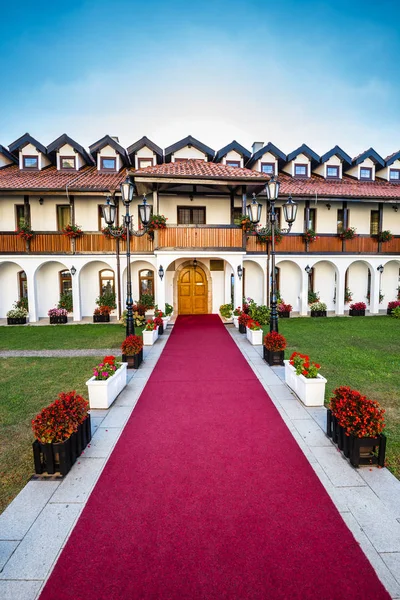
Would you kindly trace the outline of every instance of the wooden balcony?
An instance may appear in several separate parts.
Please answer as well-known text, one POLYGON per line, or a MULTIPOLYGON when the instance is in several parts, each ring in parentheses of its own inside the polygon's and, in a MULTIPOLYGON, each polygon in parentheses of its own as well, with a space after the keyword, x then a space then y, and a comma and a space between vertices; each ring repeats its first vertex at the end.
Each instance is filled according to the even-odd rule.
POLYGON ((206 249, 241 250, 243 247, 243 237, 242 230, 236 226, 189 226, 185 227, 181 226, 169 227, 158 231, 158 247, 163 249, 167 248, 174 249, 184 249, 189 248, 206 249))
MULTIPOLYGON (((300 254, 304 253, 311 254, 340 254, 344 253, 355 254, 400 254, 400 236, 394 237, 392 241, 380 245, 380 250, 377 240, 368 235, 359 235, 353 239, 343 241, 337 236, 333 234, 318 234, 318 239, 307 246, 303 240, 302 235, 296 234, 284 235, 280 243, 275 245, 277 254, 300 254)), ((265 254, 267 251, 267 244, 259 244, 254 236, 249 236, 246 245, 246 251, 250 253, 258 253, 265 254)))

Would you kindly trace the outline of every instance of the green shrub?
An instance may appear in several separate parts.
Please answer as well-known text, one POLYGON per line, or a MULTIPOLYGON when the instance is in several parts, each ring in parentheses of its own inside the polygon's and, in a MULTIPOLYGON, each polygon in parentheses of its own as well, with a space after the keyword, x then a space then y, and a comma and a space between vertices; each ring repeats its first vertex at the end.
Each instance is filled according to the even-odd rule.
POLYGON ((105 292, 97 298, 95 302, 99 307, 103 306, 107 306, 113 309, 116 309, 116 296, 114 292, 105 292))
POLYGON ((167 303, 165 303, 165 311, 164 311, 166 316, 170 316, 173 312, 173 306, 167 303))
POLYGON ((72 292, 67 292, 60 295, 60 299, 58 303, 57 308, 62 308, 66 309, 68 313, 74 312, 73 311, 73 303, 72 292))
POLYGON ((222 317, 228 319, 229 319, 232 317, 232 313, 233 307, 231 303, 227 304, 221 305, 219 310, 222 317))
POLYGON ((139 302, 146 307, 146 310, 154 307, 154 296, 151 294, 142 294, 140 297, 140 298, 139 302))
POLYGON ((309 305, 315 303, 315 302, 319 302, 320 298, 319 296, 319 292, 308 291, 308 303, 309 305))
POLYGON ((397 306, 396 308, 392 310, 391 315, 392 316, 400 319, 400 306, 397 306))
POLYGON ((28 303, 28 299, 27 297, 23 297, 15 303, 15 307, 24 309, 27 311, 29 310, 28 303))
POLYGON ((251 301, 249 307, 249 313, 252 319, 257 322, 261 325, 265 325, 269 323, 270 319, 270 309, 265 305, 258 305, 253 301, 251 301))

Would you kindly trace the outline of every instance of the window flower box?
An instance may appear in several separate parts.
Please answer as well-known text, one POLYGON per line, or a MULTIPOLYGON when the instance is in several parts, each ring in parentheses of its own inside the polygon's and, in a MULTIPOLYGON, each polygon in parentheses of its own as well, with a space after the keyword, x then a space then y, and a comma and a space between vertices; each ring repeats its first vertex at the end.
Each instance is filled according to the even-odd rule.
POLYGON ((283 312, 279 312, 278 314, 279 318, 290 318, 290 312, 284 311, 283 312))
POLYGON ((7 317, 7 325, 22 325, 26 324, 26 317, 7 317))
POLYGON ((327 381, 324 377, 318 374, 316 378, 307 378, 302 375, 297 375, 296 370, 289 362, 288 360, 285 360, 285 382, 296 394, 298 396, 305 406, 324 406, 325 388, 327 381))
POLYGON ((141 349, 140 352, 134 355, 128 355, 122 354, 122 362, 127 363, 127 368, 129 369, 133 368, 134 369, 138 369, 143 360, 143 349, 141 349))
POLYGON ((271 366, 283 366, 284 364, 284 350, 268 350, 264 345, 263 350, 263 357, 266 362, 271 366))
POLYGON ((119 363, 119 367, 112 376, 105 380, 96 380, 94 375, 86 383, 88 389, 90 408, 93 409, 108 409, 126 385, 126 377, 127 363, 119 363))
POLYGON ((355 317, 358 316, 365 316, 365 309, 358 310, 356 309, 350 309, 349 312, 349 316, 355 317))
POLYGON ((143 334, 143 344, 147 346, 151 346, 152 345, 157 341, 158 337, 158 328, 149 331, 143 330, 142 336, 143 334))
POLYGON ((249 342, 253 345, 262 345, 263 343, 263 330, 261 329, 255 330, 249 329, 251 328, 246 327, 246 335, 249 342))
POLYGON ((316 311, 311 311, 311 317, 327 317, 327 311, 320 310, 314 310, 316 311))
POLYGON ((66 324, 68 321, 68 317, 63 315, 59 316, 50 316, 50 324, 66 324))
POLYGON ((93 322, 95 323, 99 323, 110 322, 110 314, 105 315, 101 315, 101 314, 99 315, 93 315, 93 322))

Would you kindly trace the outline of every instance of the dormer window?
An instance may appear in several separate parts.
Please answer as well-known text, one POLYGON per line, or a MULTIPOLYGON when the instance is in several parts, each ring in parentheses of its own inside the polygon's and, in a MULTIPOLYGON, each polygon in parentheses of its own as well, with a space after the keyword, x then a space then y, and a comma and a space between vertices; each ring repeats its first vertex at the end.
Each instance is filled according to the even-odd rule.
POLYGON ((138 158, 138 168, 140 169, 145 168, 151 166, 153 166, 153 159, 151 158, 138 158))
POLYGON ((307 177, 308 164, 295 164, 294 167, 294 176, 297 177, 307 177))
POLYGON ((74 170, 76 169, 75 162, 75 157, 60 157, 60 169, 63 170, 74 170))
POLYGON ((338 179, 339 177, 339 166, 337 166, 327 165, 326 170, 326 176, 327 178, 338 179))
POLYGON ((389 180, 392 182, 400 182, 400 169, 390 169, 389 172, 389 180))
POLYGON ((226 162, 226 166, 233 167, 240 167, 240 161, 231 160, 227 160, 226 162))
POLYGON ((275 167, 274 163, 261 163, 261 172, 272 176, 275 174, 275 167))
POLYGON ((100 163, 100 167, 102 171, 116 171, 116 158, 114 157, 101 157, 100 163))
POLYGON ((368 167, 361 167, 360 170, 360 180, 372 180, 372 168, 368 167))
POLYGON ((23 169, 36 170, 38 169, 38 156, 23 156, 23 169))

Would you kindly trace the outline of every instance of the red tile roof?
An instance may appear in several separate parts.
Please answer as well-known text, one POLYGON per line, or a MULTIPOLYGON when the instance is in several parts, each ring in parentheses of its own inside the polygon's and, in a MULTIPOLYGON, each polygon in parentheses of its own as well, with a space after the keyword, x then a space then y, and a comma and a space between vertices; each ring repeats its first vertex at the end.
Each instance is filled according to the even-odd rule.
POLYGON ((58 171, 55 166, 51 166, 39 171, 28 171, 20 170, 18 165, 13 165, 0 169, 0 190, 35 190, 40 191, 55 190, 53 191, 65 190, 67 183, 69 191, 107 191, 116 189, 126 176, 126 171, 123 170, 118 173, 102 173, 98 171, 95 166, 82 168, 80 171, 69 172, 65 171, 58 171))
POLYGON ((219 179, 257 179, 265 182, 269 180, 269 176, 259 172, 244 168, 238 167, 231 167, 220 163, 206 162, 201 160, 189 159, 191 160, 166 163, 155 166, 151 166, 133 171, 133 175, 160 177, 192 178, 219 179))
POLYGON ((280 190, 280 194, 287 195, 311 197, 319 196, 349 198, 353 197, 362 199, 373 198, 400 199, 400 185, 380 179, 371 182, 361 181, 345 175, 343 176, 342 180, 326 180, 320 176, 312 175, 311 178, 303 179, 296 179, 282 172, 278 175, 281 183, 280 190))

